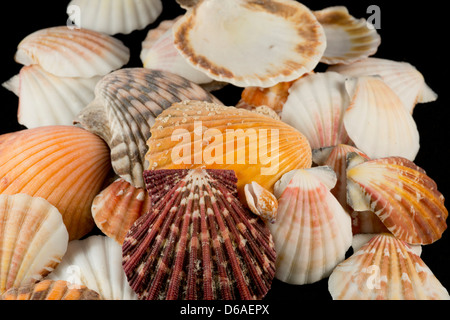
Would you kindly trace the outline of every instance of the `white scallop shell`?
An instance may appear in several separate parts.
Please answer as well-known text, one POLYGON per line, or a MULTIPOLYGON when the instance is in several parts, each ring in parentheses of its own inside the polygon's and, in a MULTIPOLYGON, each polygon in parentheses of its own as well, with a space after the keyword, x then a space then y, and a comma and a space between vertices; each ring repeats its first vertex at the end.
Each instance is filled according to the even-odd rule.
POLYGON ((79 23, 78 27, 84 28, 111 35, 118 34, 128 34, 135 30, 141 30, 156 20, 162 12, 163 5, 161 0, 72 0, 69 4, 67 10, 70 20, 74 20, 79 23), (77 12, 79 12, 79 21, 77 21, 77 12))
POLYGON ((104 236, 91 236, 83 240, 74 240, 70 242, 67 251, 60 264, 47 278, 53 280, 64 280, 74 284, 83 285, 99 293, 103 299, 110 300, 136 300, 137 297, 129 285, 122 266, 122 247, 112 239, 104 236))

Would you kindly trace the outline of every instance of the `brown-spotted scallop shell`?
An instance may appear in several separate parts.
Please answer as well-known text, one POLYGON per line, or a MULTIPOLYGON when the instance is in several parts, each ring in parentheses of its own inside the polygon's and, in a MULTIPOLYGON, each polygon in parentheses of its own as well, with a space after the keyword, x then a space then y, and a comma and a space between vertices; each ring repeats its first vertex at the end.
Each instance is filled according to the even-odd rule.
POLYGON ((152 170, 144 173, 152 203, 150 212, 138 219, 129 231, 122 247, 123 253, 123 266, 131 286, 141 299, 167 299, 205 300, 262 299, 270 288, 275 272, 275 263, 276 255, 271 234, 262 220, 243 208, 236 196, 236 174, 230 170, 180 169, 182 170, 152 170))

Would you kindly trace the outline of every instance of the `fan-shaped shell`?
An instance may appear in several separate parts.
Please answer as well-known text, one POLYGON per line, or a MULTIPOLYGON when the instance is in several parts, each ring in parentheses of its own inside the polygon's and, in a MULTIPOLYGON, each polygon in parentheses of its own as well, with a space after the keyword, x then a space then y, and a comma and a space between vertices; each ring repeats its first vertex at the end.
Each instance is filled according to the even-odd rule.
POLYGON ((144 61, 148 51, 156 42, 159 38, 169 30, 171 30, 174 23, 182 16, 180 15, 174 19, 161 21, 159 25, 155 28, 149 30, 143 42, 142 43, 142 48, 140 54, 140 58, 142 62, 144 61))
POLYGON ((78 116, 75 122, 85 129, 97 134, 105 140, 111 149, 111 156, 112 166, 117 175, 131 183, 136 187, 144 187, 142 175, 143 171, 146 166, 144 157, 148 150, 146 142, 150 137, 150 129, 158 115, 174 103, 184 100, 194 100, 207 101, 222 104, 216 98, 195 84, 181 77, 168 72, 138 68, 125 68, 111 73, 103 78, 97 85, 95 89, 95 98, 78 116))
POLYGON ((312 149, 334 146, 338 144, 349 144, 350 140, 345 129, 343 120, 345 111, 350 103, 345 87, 345 77, 337 73, 331 72, 310 74, 295 81, 289 90, 289 96, 284 104, 281 119, 301 132, 306 136, 311 145, 312 149))
POLYGON ((336 6, 313 12, 317 19, 324 29, 327 41, 326 49, 320 62, 331 64, 347 64, 364 59, 376 53, 381 42, 381 38, 374 27, 370 27, 365 19, 357 19, 350 15, 346 7, 340 6, 336 6))
POLYGON ((93 218, 98 228, 107 236, 113 239, 120 244, 122 244, 128 230, 138 218, 149 211, 150 207, 150 200, 146 190, 143 188, 136 188, 123 179, 117 179, 99 194, 94 198, 91 209, 93 218))
POLYGON ((128 34, 135 30, 141 30, 155 21, 159 16, 164 8, 161 0, 73 0, 69 3, 67 12, 70 20, 72 16, 76 16, 75 12, 70 9, 76 6, 79 13, 79 27, 111 35, 118 34, 128 34))
POLYGON ((65 26, 59 26, 39 30, 27 36, 19 43, 15 57, 16 61, 24 65, 39 64, 44 70, 57 76, 66 77, 79 77, 90 78, 94 76, 105 75, 114 70, 118 69, 127 63, 130 57, 130 51, 121 41, 108 35, 85 29, 79 29, 69 28, 65 26))
POLYGON ((347 171, 347 185, 349 204, 357 211, 369 210, 374 212, 393 235, 399 239, 411 244, 429 244, 439 239, 447 227, 446 220, 449 213, 444 205, 444 197, 437 189, 436 183, 426 175, 425 171, 407 159, 395 157, 364 161, 353 154, 349 154, 349 165, 347 171))
POLYGON ((325 49, 326 44, 325 35, 322 27, 309 9, 298 2, 282 0, 266 1, 231 0, 224 1, 218 0, 203 0, 189 10, 173 27, 175 46, 190 64, 206 73, 212 78, 219 81, 228 82, 241 87, 255 86, 264 87, 269 87, 281 82, 291 81, 314 69, 318 63, 325 49))
POLYGON ((18 122, 28 128, 32 128, 49 125, 71 125, 75 117, 94 97, 94 87, 101 77, 83 78, 58 77, 46 72, 38 65, 24 66, 18 75, 2 85, 12 91, 19 97, 18 122))
POLYGON ((333 171, 327 167, 317 167, 312 169, 296 170, 288 174, 287 185, 278 182, 276 188, 282 188, 276 192, 281 195, 278 199, 279 204, 276 222, 269 227, 274 239, 277 254, 276 273, 276 278, 290 284, 304 284, 313 283, 327 277, 338 263, 344 260, 346 252, 351 247, 352 237, 351 220, 348 214, 330 192, 331 185, 322 181, 320 176, 324 174, 329 182, 336 179, 333 171))
POLYGON ((0 194, 7 194, 23 193, 43 198, 47 200, 59 210, 69 233, 70 239, 80 238, 92 230, 94 224, 90 210, 93 198, 100 192, 104 181, 111 168, 108 146, 97 136, 85 130, 71 126, 46 126, 12 133, 0 145, 0 194))
POLYGON ((59 265, 48 277, 48 279, 55 280, 64 280, 74 284, 86 286, 99 293, 102 298, 106 300, 134 300, 138 298, 128 284, 125 274, 122 267, 122 253, 121 246, 112 239, 104 236, 97 235, 81 240, 75 240, 70 242, 66 253, 62 261, 59 265))
POLYGON ((127 235, 123 245, 123 265, 131 286, 137 293, 140 299, 226 300, 237 299, 247 300, 263 298, 270 288, 275 271, 275 254, 272 238, 269 231, 262 220, 243 208, 236 196, 236 177, 233 171, 225 170, 195 170, 157 170, 145 172, 148 191, 152 198, 151 211, 137 220, 127 235))
POLYGON ((23 194, 0 195, 0 294, 13 287, 17 287, 39 281, 56 267, 67 250, 68 238, 68 232, 57 209, 44 199, 23 194))
POLYGON ((102 300, 98 293, 84 286, 74 285, 65 281, 61 281, 44 280, 37 283, 10 289, 0 296, 0 300, 102 300))
POLYGON ((422 259, 413 251, 409 245, 388 234, 381 234, 374 237, 350 257, 335 268, 329 279, 328 286, 333 299, 338 300, 450 300, 449 294, 422 259))
POLYGON ((175 169, 196 168, 221 169, 235 170, 238 180, 238 189, 244 201, 244 186, 253 181, 259 184, 264 188, 271 192, 276 181, 285 173, 294 169, 311 167, 311 150, 307 139, 298 131, 282 122, 260 114, 242 109, 195 101, 185 101, 173 105, 158 117, 155 124, 152 128, 152 136, 148 141, 149 150, 146 157, 149 162, 149 169, 175 169))

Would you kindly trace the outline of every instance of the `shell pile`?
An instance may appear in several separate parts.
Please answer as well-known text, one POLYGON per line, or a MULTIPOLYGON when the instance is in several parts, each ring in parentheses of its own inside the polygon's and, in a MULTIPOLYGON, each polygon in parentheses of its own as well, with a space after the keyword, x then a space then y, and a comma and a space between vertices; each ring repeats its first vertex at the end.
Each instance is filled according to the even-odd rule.
POLYGON ((435 101, 438 95, 427 85, 422 74, 410 63, 375 57, 382 40, 376 29, 363 18, 354 17, 346 7, 334 6, 315 11, 295 0, 217 0, 177 1, 177 8, 185 12, 167 20, 160 17, 167 3, 159 0, 136 1, 72 0, 67 4, 68 24, 35 31, 19 42, 14 60, 23 66, 18 75, 5 79, 3 86, 19 97, 17 121, 27 129, 0 135, 0 300, 261 300, 269 294, 274 281, 296 286, 328 281, 330 299, 450 299, 449 294, 417 252, 443 238, 448 212, 436 181, 414 162, 420 149, 420 133, 412 114, 417 104, 435 101), (130 64, 131 52, 122 40, 130 34, 141 34, 140 65, 130 64), (240 90, 234 104, 224 103, 217 96, 226 87, 240 90))

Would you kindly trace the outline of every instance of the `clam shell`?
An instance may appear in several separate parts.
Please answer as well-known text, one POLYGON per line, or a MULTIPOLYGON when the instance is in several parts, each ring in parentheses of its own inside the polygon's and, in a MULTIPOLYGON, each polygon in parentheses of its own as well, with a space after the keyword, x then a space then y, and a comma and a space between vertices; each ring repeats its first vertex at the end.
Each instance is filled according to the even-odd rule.
POLYGON ((102 300, 98 293, 84 286, 77 286, 62 280, 58 281, 44 280, 37 283, 10 289, 0 296, 0 300, 102 300))
POLYGON ((276 181, 285 173, 294 169, 311 167, 311 150, 307 139, 298 131, 282 122, 257 113, 242 109, 195 101, 185 101, 173 105, 158 117, 151 131, 152 135, 148 142, 149 150, 145 158, 149 161, 149 170, 160 169, 182 169, 191 168, 226 169, 235 171, 238 178, 237 184, 241 199, 245 200, 244 191, 244 186, 254 181, 272 193, 276 181))
POLYGON ((18 122, 28 128, 33 128, 50 125, 71 125, 75 117, 94 97, 94 90, 96 83, 100 80, 100 76, 89 78, 81 78, 59 77, 53 75, 45 71, 38 65, 24 66, 18 75, 2 85, 17 94, 19 98, 18 122))
POLYGON ((98 228, 107 236, 113 239, 120 244, 122 244, 128 230, 139 217, 149 211, 150 207, 150 200, 146 190, 142 188, 136 188, 123 179, 117 179, 99 194, 94 198, 91 209, 94 221, 98 228))
POLYGON ((392 89, 387 85, 378 76, 364 76, 346 80, 346 85, 351 98, 351 102, 344 115, 344 125, 348 135, 356 147, 373 159, 392 156, 398 156, 406 158, 412 161, 414 160, 420 148, 419 137, 419 133, 413 117, 405 108, 402 102, 392 89))
POLYGON ((135 300, 138 298, 128 284, 125 274, 122 267, 122 253, 121 246, 112 239, 104 236, 96 235, 98 236, 91 236, 82 240, 75 240, 70 242, 66 253, 58 267, 48 276, 48 279, 55 280, 64 280, 77 285, 83 285, 99 293, 102 298, 106 300, 135 300))
POLYGON ((191 64, 204 72, 212 78, 218 81, 228 82, 240 87, 256 86, 263 87, 269 87, 281 82, 291 81, 314 69, 318 63, 325 49, 326 44, 325 35, 322 27, 309 9, 298 2, 282 0, 266 1, 228 0, 204 0, 188 10, 184 16, 174 25, 174 43, 181 54, 191 64))
POLYGON ((412 113, 414 108, 417 103, 423 103, 435 101, 438 95, 426 84, 424 77, 414 66, 407 62, 402 62, 372 57, 346 65, 340 65, 330 66, 327 70, 340 73, 344 75, 354 77, 376 75, 380 76, 383 80, 398 96, 407 110, 412 113))
POLYGON ((341 144, 349 144, 350 140, 345 129, 343 120, 345 112, 350 102, 345 87, 345 77, 337 73, 330 72, 310 74, 295 81, 289 90, 289 96, 284 104, 281 119, 301 132, 306 136, 311 145, 312 149, 334 146, 341 144))
POLYGON ((58 265, 66 251, 68 242, 68 233, 58 210, 44 199, 23 194, 7 195, 1 194, 0 199, 0 294, 11 288, 29 284, 40 280, 50 272, 58 265))
POLYGON ((336 6, 313 12, 317 19, 324 29, 327 41, 326 49, 320 62, 328 64, 349 64, 356 61, 364 59, 376 53, 381 42, 381 38, 374 27, 369 27, 367 22, 364 18, 358 19, 349 14, 348 9, 343 6, 336 6))
POLYGON ((123 245, 123 265, 130 284, 141 299, 158 299, 209 300, 262 299, 270 289, 275 270, 275 262, 276 254, 273 247, 272 236, 262 220, 245 210, 235 195, 237 178, 233 171, 227 170, 157 170, 145 172, 148 191, 152 198, 151 211, 137 220, 127 235, 123 245))
POLYGON ((450 300, 449 294, 422 259, 413 251, 409 245, 388 234, 381 234, 373 238, 345 261, 338 265, 329 278, 328 287, 334 300, 450 300))
POLYGON ((111 158, 112 166, 116 174, 137 187, 144 187, 142 173, 146 166, 144 157, 148 150, 146 142, 150 137, 150 129, 159 114, 174 103, 184 100, 196 100, 207 101, 222 104, 216 98, 195 84, 181 77, 168 72, 138 68, 125 68, 111 73, 103 78, 97 85, 95 89, 95 98, 78 116, 75 123, 103 138, 111 148, 111 158))
POLYGON ((128 34, 135 30, 141 30, 155 21, 163 11, 163 5, 161 0, 96 0, 73 0, 69 3, 67 12, 70 20, 71 6, 76 6, 80 12, 80 27, 111 35, 118 34, 128 34))
POLYGON ((276 278, 286 283, 299 285, 313 283, 325 278, 329 275, 337 264, 345 259, 345 254, 351 245, 352 239, 351 218, 331 193, 329 181, 335 180, 335 173, 328 167, 316 167, 311 169, 297 170, 289 174, 288 184, 283 183, 276 185, 282 189, 276 192, 282 194, 278 199, 279 204, 276 222, 269 227, 274 239, 277 254, 276 271, 276 278), (325 176, 325 182, 321 180, 321 176, 325 176))
POLYGON ((47 200, 58 209, 68 230, 70 239, 80 238, 92 230, 94 223, 90 210, 92 201, 101 190, 103 183, 111 168, 108 146, 97 136, 85 130, 71 126, 46 126, 37 128, 24 130, 12 133, 0 145, 0 194, 7 194, 23 193, 43 198, 47 200))
POLYGON ((85 29, 74 29, 63 26, 59 26, 39 30, 27 36, 19 43, 15 57, 16 62, 24 65, 39 64, 44 70, 57 76, 66 77, 79 77, 88 78, 105 75, 110 72, 121 67, 127 63, 130 57, 130 51, 121 41, 108 35, 85 29))
POLYGON ((372 211, 376 214, 391 233, 397 238, 410 244, 429 244, 439 239, 447 228, 446 219, 449 213, 444 205, 444 197, 437 189, 437 185, 430 177, 426 175, 425 171, 407 159, 398 157, 392 157, 367 161, 360 160, 355 154, 349 154, 349 165, 347 171, 347 185, 349 205, 356 211, 372 211))

